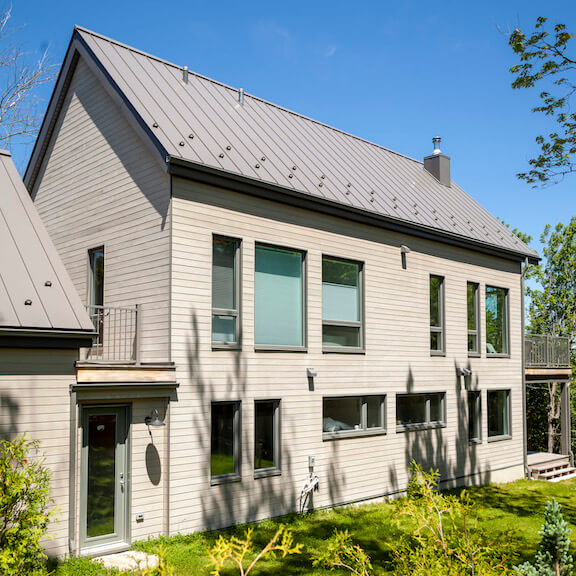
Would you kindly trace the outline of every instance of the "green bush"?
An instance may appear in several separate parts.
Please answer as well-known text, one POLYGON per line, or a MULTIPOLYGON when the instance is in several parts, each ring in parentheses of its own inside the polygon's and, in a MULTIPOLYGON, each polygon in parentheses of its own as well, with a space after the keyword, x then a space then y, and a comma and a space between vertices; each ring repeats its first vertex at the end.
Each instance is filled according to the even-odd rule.
POLYGON ((37 457, 39 444, 23 436, 11 442, 4 440, 0 442, 0 573, 4 576, 18 576, 42 571, 46 557, 39 542, 47 529, 49 518, 47 508, 51 502, 49 494, 49 472, 37 457))

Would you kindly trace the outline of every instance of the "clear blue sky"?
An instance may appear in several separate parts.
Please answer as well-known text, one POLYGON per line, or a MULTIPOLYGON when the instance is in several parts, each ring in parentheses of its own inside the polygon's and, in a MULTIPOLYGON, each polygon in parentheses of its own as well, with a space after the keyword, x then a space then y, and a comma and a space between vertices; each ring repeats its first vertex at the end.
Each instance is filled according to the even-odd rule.
MULTIPOLYGON (((549 17, 551 23, 563 22, 576 34, 576 1, 560 0, 545 3, 528 0, 469 2, 465 1, 381 0, 348 2, 307 0, 280 1, 176 0, 168 2, 141 0, 13 0, 13 25, 25 27, 18 33, 29 52, 40 51, 48 46, 56 62, 62 60, 75 23, 218 80, 420 160, 432 151, 431 136, 442 136, 442 150, 452 158, 452 178, 495 215, 535 237, 534 247, 546 223, 566 222, 576 211, 576 174, 561 184, 539 191, 516 179, 515 174, 528 168, 527 159, 537 151, 533 138, 553 126, 529 110, 537 101, 538 91, 512 91, 509 67, 517 61, 507 45, 507 32, 517 27, 531 30, 538 15, 549 17)), ((576 38, 572 50, 576 56, 576 38)))

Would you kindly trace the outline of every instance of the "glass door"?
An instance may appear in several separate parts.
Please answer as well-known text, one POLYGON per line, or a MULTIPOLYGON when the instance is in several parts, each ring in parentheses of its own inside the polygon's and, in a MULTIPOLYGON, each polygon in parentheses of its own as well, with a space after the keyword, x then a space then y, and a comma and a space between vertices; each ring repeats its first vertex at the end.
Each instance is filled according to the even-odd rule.
POLYGON ((127 407, 111 407, 85 408, 83 412, 82 427, 81 486, 81 549, 105 546, 127 542, 128 510, 127 453, 127 407))

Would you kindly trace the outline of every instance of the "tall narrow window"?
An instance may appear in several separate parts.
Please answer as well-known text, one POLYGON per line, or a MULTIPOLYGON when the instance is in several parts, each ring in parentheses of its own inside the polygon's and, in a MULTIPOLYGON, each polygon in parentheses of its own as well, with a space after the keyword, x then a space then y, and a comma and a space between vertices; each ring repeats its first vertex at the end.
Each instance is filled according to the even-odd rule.
POLYGON ((235 239, 220 237, 213 237, 212 277, 212 343, 217 346, 222 345, 226 346, 239 344, 240 321, 239 290, 240 279, 239 268, 239 253, 240 241, 235 239))
POLYGON ((508 316, 508 290, 501 288, 486 286, 486 350, 488 354, 500 354, 505 355, 509 353, 508 316))
POLYGON ((280 402, 276 400, 255 401, 255 425, 254 448, 254 462, 255 476, 264 476, 279 472, 279 408, 280 402))
POLYGON ((225 481, 239 478, 240 430, 240 402, 218 402, 211 405, 211 450, 210 473, 213 482, 225 481))
POLYGON ((322 306, 323 328, 323 346, 328 348, 349 349, 358 349, 362 347, 362 307, 361 264, 357 263, 323 256, 322 263, 322 306))
POLYGON ((506 438, 510 436, 510 390, 489 390, 487 393, 487 407, 488 435, 489 439, 493 439, 501 437, 506 438))
POLYGON ((430 349, 432 354, 443 354, 445 337, 444 332, 444 278, 440 276, 431 275, 429 283, 430 301, 430 349))
POLYGON ((90 268, 89 275, 88 304, 91 306, 104 306, 104 246, 89 250, 89 266, 90 268))
POLYGON ((473 443, 481 443, 481 396, 479 391, 468 391, 468 425, 469 441, 473 443))
POLYGON ((479 343, 479 287, 477 283, 469 282, 467 284, 467 316, 468 338, 468 351, 470 355, 478 354, 480 350, 479 343))
POLYGON ((305 345, 304 330, 304 256, 302 252, 256 244, 255 257, 255 346, 274 347, 301 348, 305 345))

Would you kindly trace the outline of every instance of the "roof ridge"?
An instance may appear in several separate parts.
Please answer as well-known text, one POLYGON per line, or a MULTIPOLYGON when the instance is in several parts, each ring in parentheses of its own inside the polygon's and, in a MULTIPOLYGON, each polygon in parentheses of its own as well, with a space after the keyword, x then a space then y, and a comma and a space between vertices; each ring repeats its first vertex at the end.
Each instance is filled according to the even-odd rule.
MULTIPOLYGON (((417 163, 423 165, 423 161, 417 159, 386 147, 370 140, 361 137, 321 121, 262 98, 245 92, 244 96, 263 103, 318 125, 352 138, 358 141, 363 142, 380 149, 417 163)), ((183 70, 184 67, 121 42, 78 25, 74 26, 75 31, 83 32, 103 40, 171 67, 183 70)), ((220 81, 189 69, 189 74, 201 79, 215 84, 238 93, 239 89, 220 81)))

